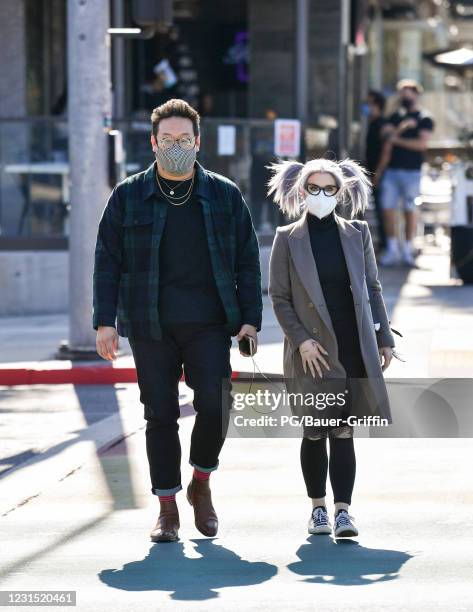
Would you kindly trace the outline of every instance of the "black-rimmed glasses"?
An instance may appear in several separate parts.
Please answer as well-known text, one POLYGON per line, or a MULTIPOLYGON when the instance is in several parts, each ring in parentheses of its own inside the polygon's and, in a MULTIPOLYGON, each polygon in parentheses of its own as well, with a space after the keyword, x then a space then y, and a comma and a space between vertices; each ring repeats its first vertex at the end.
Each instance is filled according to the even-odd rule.
POLYGON ((328 185, 324 187, 311 183, 307 183, 306 188, 307 192, 312 195, 318 195, 322 190, 326 196, 333 196, 339 191, 339 187, 335 185, 328 185))

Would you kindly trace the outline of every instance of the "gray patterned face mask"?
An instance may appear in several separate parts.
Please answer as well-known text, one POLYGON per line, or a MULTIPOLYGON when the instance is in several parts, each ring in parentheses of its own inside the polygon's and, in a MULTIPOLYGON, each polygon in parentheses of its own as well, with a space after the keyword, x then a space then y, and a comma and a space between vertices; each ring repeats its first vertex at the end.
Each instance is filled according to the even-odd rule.
POLYGON ((192 149, 186 150, 182 149, 176 142, 173 146, 167 149, 161 149, 159 146, 154 149, 155 156, 158 163, 165 171, 172 175, 179 176, 190 172, 194 164, 196 157, 196 150, 195 145, 192 149))

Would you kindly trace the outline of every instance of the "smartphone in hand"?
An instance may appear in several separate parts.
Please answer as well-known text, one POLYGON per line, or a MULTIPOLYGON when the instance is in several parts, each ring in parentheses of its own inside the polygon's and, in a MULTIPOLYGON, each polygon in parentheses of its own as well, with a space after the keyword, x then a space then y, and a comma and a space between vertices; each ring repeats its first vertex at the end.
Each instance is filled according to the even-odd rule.
POLYGON ((249 356, 253 356, 256 351, 256 347, 255 342, 253 337, 249 336, 245 336, 238 342, 239 346, 240 352, 244 354, 249 356))

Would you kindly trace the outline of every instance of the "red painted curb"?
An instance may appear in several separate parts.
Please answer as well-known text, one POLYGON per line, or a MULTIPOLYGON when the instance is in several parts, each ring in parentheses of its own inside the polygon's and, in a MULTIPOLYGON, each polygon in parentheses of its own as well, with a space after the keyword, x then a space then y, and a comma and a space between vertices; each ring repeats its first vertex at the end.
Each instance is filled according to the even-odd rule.
MULTIPOLYGON (((137 382, 136 369, 132 368, 105 366, 81 366, 53 369, 27 368, 0 368, 0 386, 7 386, 45 384, 81 384, 96 385, 103 384, 108 385, 120 383, 132 383, 137 382)), ((252 377, 252 373, 234 371, 232 374, 232 380, 243 378, 252 377)), ((182 382, 185 377, 181 377, 182 382)))
POLYGON ((69 368, 51 369, 29 368, 0 369, 0 385, 12 386, 17 385, 54 384, 113 384, 123 382, 136 382, 136 368, 120 368, 101 366, 78 366, 69 368))

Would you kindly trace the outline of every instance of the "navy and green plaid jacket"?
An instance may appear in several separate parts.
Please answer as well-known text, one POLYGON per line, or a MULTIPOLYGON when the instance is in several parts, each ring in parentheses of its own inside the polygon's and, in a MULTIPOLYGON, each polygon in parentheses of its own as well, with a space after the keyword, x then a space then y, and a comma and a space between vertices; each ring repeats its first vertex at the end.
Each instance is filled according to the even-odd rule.
MULTIPOLYGON (((115 326, 120 336, 161 339, 161 333, 158 308, 159 273, 159 250, 168 205, 159 195, 155 177, 156 165, 156 161, 146 170, 131 176, 115 186, 101 215, 97 235, 93 281, 93 326, 115 326)), ((231 335, 236 335, 242 324, 250 324, 261 330, 262 309, 261 277, 258 242, 247 205, 237 185, 225 176, 206 170, 197 160, 195 193, 202 206, 213 272, 217 286, 227 317, 227 328, 231 335)))

